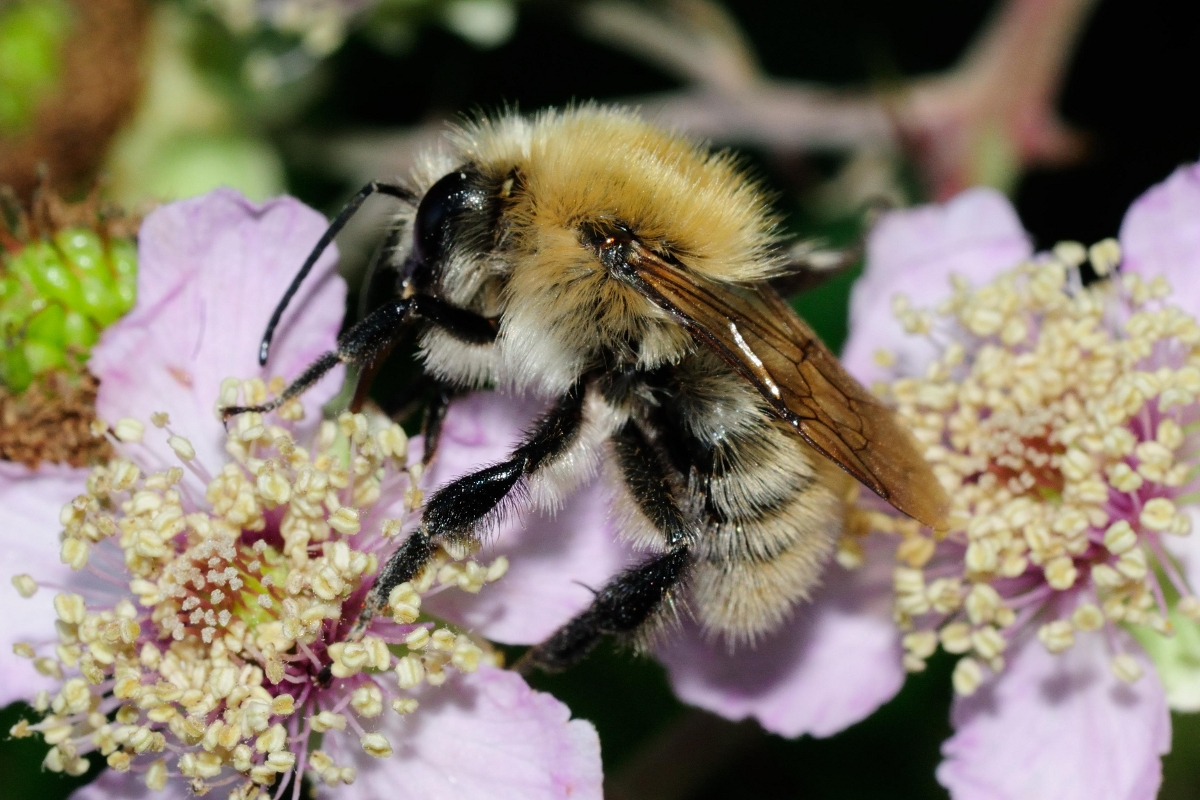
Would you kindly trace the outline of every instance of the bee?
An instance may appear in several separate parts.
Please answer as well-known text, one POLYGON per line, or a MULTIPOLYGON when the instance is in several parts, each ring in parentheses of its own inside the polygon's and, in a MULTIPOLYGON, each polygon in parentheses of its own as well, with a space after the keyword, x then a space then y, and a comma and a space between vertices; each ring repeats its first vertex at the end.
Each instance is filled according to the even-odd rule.
POLYGON ((416 331, 424 375, 440 388, 426 418, 426 460, 433 457, 448 396, 483 387, 546 396, 549 405, 506 460, 460 478, 430 496, 417 529, 392 554, 363 603, 357 630, 385 607, 390 590, 420 573, 441 543, 475 543, 513 497, 547 510, 600 472, 615 486, 619 534, 649 555, 597 591, 590 606, 525 656, 526 666, 560 670, 586 655, 605 634, 636 638, 669 617, 681 601, 708 632, 736 643, 776 630, 814 589, 843 529, 847 504, 856 480, 907 515, 934 527, 944 522, 949 501, 911 436, 896 423, 891 412, 853 379, 776 290, 803 284, 821 272, 811 262, 790 260, 764 192, 740 170, 734 158, 648 124, 627 110, 585 104, 527 118, 512 113, 468 122, 418 167, 410 185, 369 183, 335 220, 286 293, 263 339, 259 360, 266 362, 271 336, 286 304, 324 247, 367 196, 378 191, 401 200, 382 274, 391 285, 386 300, 342 336, 336 350, 321 357, 274 400, 262 406, 227 408, 225 414, 270 410, 297 395, 339 362, 360 367, 359 399, 385 354, 410 331, 416 331))

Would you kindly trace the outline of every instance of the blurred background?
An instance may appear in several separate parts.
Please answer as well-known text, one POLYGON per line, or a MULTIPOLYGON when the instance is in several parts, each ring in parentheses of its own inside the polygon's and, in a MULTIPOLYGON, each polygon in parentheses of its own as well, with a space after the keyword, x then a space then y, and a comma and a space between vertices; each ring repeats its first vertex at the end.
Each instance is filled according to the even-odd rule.
MULTIPOLYGON (((791 231, 845 245, 860 236, 865 208, 880 202, 901 205, 947 198, 966 186, 984 183, 1008 192, 1039 247, 1069 238, 1089 243, 1115 234, 1127 204, 1179 164, 1200 158, 1200 4, 1183 0, 673 0, 665 2, 473 0, 0 0, 0 183, 26 203, 40 185, 73 199, 93 190, 135 212, 226 184, 256 199, 288 192, 331 215, 365 180, 403 175, 419 150, 462 113, 513 107, 526 111, 588 98, 634 104, 655 118, 737 151, 771 189, 791 231)), ((674 700, 656 664, 606 650, 565 675, 535 679, 599 728, 612 799, 945 798, 933 777, 940 743, 949 733, 949 665, 937 660, 873 717, 830 739, 788 741, 686 709, 674 700)), ((64 798, 78 783, 39 771, 42 747, 30 740, 0 742, 3 797, 64 798)), ((1164 798, 1200 798, 1200 720, 1176 715, 1173 753, 1165 761, 1164 798)), ((374 199, 339 239, 343 272, 355 288, 391 207, 374 199)), ((850 274, 799 300, 797 306, 835 350, 843 341, 850 274)), ((0 731, 8 731, 22 709, 0 711, 0 731)))

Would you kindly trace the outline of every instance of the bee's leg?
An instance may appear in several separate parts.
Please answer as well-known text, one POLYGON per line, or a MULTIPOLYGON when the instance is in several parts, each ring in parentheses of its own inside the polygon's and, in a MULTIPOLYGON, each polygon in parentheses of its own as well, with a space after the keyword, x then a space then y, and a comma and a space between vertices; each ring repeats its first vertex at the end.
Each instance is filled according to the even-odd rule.
MULTIPOLYGON (((402 237, 408 233, 405 227, 394 227, 376 250, 368 265, 361 286, 358 319, 364 319, 373 311, 401 294, 399 282, 400 271, 389 267, 388 261, 396 249, 402 237)), ((394 339, 390 346, 375 356, 370 363, 362 367, 356 379, 355 393, 349 407, 349 411, 357 413, 366 401, 375 376, 388 358, 398 339, 394 339)))
POLYGON ((809 240, 801 240, 789 249, 785 274, 769 281, 770 285, 783 297, 791 297, 811 290, 847 272, 861 261, 865 249, 861 242, 841 249, 820 247, 819 243, 809 240))
POLYGON ((223 419, 245 412, 269 412, 302 393, 339 363, 351 365, 370 365, 390 349, 413 322, 423 320, 441 327, 460 340, 474 344, 485 344, 494 341, 498 328, 498 322, 470 311, 454 307, 433 296, 416 295, 408 298, 397 298, 382 306, 356 324, 339 339, 337 350, 325 353, 312 364, 275 399, 257 406, 233 406, 222 409, 223 419))
POLYGON ((621 573, 601 590, 587 609, 567 623, 544 642, 528 651, 517 666, 522 670, 533 667, 554 671, 565 669, 582 659, 598 644, 602 636, 634 633, 663 606, 673 588, 683 581, 691 557, 687 545, 681 545, 664 554, 621 573))
POLYGON ((362 631, 373 616, 385 607, 391 590, 402 583, 411 580, 430 559, 437 544, 443 541, 462 542, 475 540, 479 527, 488 520, 523 477, 530 476, 567 450, 575 440, 582 425, 584 388, 578 384, 536 422, 533 429, 507 460, 464 476, 438 490, 426 504, 421 524, 397 550, 382 569, 367 599, 351 637, 362 631))
POLYGON ((355 378, 355 391, 347 410, 353 413, 358 413, 366 402, 375 377, 399 341, 400 337, 396 336, 369 359, 366 363, 362 365, 359 372, 355 378))
POLYGON ((411 192, 403 187, 378 181, 371 181, 356 194, 337 215, 311 251, 277 306, 267 326, 260 344, 259 359, 260 366, 266 364, 272 339, 284 312, 306 276, 337 234, 357 211, 364 201, 373 194, 380 193, 389 195, 412 205, 416 205, 417 197, 411 192))
POLYGON ((676 503, 663 459, 634 423, 629 422, 612 437, 617 463, 630 493, 644 515, 662 534, 669 550, 642 564, 627 569, 607 584, 596 596, 589 608, 563 626, 546 641, 528 651, 522 659, 521 668, 534 667, 550 670, 561 670, 582 659, 606 635, 626 635, 635 633, 671 601, 673 592, 686 578, 690 561, 690 546, 695 540, 694 528, 676 503))
POLYGON ((436 453, 439 444, 445 418, 454 395, 450 387, 440 383, 427 407, 422 429, 424 440, 424 448, 422 462, 426 467, 431 463, 436 453))
POLYGON ((380 308, 355 325, 339 339, 337 350, 325 353, 314 362, 276 398, 258 406, 234 406, 222 408, 223 419, 247 412, 269 412, 304 392, 338 364, 357 365, 370 364, 382 353, 390 348, 413 320, 414 298, 400 298, 380 308))

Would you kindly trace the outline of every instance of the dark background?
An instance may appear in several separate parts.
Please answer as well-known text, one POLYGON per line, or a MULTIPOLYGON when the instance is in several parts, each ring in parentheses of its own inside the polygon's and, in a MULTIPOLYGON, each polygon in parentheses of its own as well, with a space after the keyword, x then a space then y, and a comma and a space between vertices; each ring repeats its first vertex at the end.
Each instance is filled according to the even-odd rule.
MULTIPOLYGON (((926 673, 912 677, 903 692, 871 718, 830 739, 788 741, 685 710, 672 697, 656 664, 606 650, 565 675, 536 678, 535 685, 559 695, 578 716, 592 719, 600 730, 610 790, 642 786, 646 760, 689 733, 713 749, 703 765, 660 763, 661 771, 682 773, 675 796, 701 800, 796 798, 945 798, 934 777, 940 743, 949 733, 949 661, 935 657, 926 673)), ((1067 121, 1089 135, 1090 157, 1075 167, 1027 172, 1013 197, 1024 222, 1040 247, 1065 238, 1091 242, 1115 234, 1129 202, 1180 164, 1200 158, 1200 3, 1164 0, 1103 0, 1093 12, 1071 65, 1058 108, 1067 121)), ((523 4, 514 37, 494 50, 480 50, 441 28, 428 26, 406 56, 386 56, 357 33, 332 58, 326 91, 302 113, 300 129, 312 135, 355 129, 412 125, 435 116, 515 104, 525 111, 578 99, 627 97, 679 87, 678 81, 640 60, 579 35, 566 5, 555 3, 523 4)), ((978 0, 773 0, 728 4, 770 75, 850 86, 945 70, 954 63, 996 5, 978 0)), ((804 202, 807 190, 836 166, 840 156, 830 153, 785 159, 750 150, 751 163, 779 193, 781 208, 797 232, 814 228, 804 202)), ((69 784, 36 771, 43 747, 27 740, 0 746, 0 797, 62 796, 69 784)), ((1163 798, 1200 798, 1200 720, 1177 715, 1173 753, 1166 758, 1163 798)), ((321 209, 331 212, 353 187, 296 158, 287 162, 291 190, 321 209)), ((802 300, 800 307, 834 348, 844 339, 847 277, 802 300)), ((13 725, 17 710, 10 708, 0 717, 0 729, 13 725)), ((292 131, 276 132, 286 155, 292 131)))

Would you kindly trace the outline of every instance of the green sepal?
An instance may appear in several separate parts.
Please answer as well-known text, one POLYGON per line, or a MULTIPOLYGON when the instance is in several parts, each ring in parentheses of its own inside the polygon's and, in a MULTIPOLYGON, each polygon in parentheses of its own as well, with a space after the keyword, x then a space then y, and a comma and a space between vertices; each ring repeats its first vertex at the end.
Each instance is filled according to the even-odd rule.
POLYGON ((1175 632, 1170 636, 1165 636, 1146 626, 1130 626, 1129 630, 1142 646, 1153 662, 1159 677, 1164 687, 1169 707, 1175 711, 1190 712, 1200 711, 1200 625, 1173 608, 1167 618, 1175 632))

